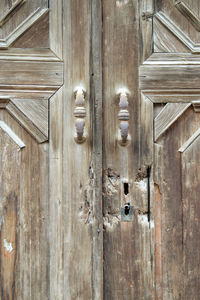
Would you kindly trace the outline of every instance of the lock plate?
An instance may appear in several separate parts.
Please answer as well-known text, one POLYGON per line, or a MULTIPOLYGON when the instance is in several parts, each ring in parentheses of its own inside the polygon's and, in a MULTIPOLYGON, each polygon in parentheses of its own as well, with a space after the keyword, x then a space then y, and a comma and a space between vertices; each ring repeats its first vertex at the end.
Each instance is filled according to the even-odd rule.
POLYGON ((130 206, 129 204, 128 209, 129 207, 128 212, 125 205, 125 207, 121 207, 121 221, 128 221, 128 222, 132 221, 133 215, 133 208, 134 210, 133 206, 130 206))

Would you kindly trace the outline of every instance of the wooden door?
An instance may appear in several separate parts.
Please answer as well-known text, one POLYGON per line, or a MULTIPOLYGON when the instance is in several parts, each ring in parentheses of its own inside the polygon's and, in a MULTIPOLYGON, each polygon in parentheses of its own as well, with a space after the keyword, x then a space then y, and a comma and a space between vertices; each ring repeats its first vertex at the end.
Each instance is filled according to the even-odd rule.
POLYGON ((0 198, 0 299, 101 300, 155 300, 198 300, 200 279, 199 231, 200 207, 198 199, 199 164, 200 106, 200 2, 193 0, 49 0, 0 0, 0 175, 1 179, 0 198))

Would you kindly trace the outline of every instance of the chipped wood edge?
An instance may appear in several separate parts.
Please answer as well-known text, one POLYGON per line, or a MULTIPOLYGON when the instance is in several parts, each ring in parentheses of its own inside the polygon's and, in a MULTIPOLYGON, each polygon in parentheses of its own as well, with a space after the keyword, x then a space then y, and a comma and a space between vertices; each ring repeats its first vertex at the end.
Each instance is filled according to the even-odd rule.
POLYGON ((179 1, 175 3, 175 7, 188 19, 198 32, 199 30, 200 32, 200 20, 196 14, 182 1, 179 1))
POLYGON ((200 53, 200 44, 196 44, 179 28, 162 12, 161 11, 155 14, 157 15, 153 16, 156 18, 178 39, 193 53, 200 53))
POLYGON ((5 49, 7 48, 20 36, 35 23, 50 10, 47 8, 42 8, 44 9, 38 8, 23 21, 19 26, 4 39, 0 39, 0 49, 5 49))
POLYGON ((24 148, 25 146, 24 142, 14 133, 11 129, 4 121, 0 121, 0 128, 15 142, 20 148, 24 148))
POLYGON ((192 104, 195 112, 200 112, 200 100, 196 100, 192 101, 192 104))

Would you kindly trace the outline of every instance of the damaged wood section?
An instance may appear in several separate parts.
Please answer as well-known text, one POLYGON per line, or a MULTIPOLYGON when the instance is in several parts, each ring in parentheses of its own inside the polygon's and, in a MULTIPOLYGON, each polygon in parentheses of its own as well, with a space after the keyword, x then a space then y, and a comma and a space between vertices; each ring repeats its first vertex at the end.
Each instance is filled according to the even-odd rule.
POLYGON ((153 122, 151 118, 152 102, 147 99, 143 103, 138 92, 138 72, 139 61, 143 62, 151 53, 152 19, 145 20, 141 17, 143 12, 152 10, 151 1, 112 1, 103 0, 103 7, 103 100, 103 118, 103 169, 104 173, 103 182, 104 247, 104 300, 117 299, 154 299, 153 280, 154 267, 152 263, 153 247, 151 241, 154 230, 154 224, 149 218, 148 185, 150 181, 147 169, 152 163, 152 156, 148 150, 151 146, 150 140, 153 135, 153 122), (119 105, 119 99, 118 94, 124 90, 128 96, 129 128, 129 140, 127 146, 121 146, 118 142, 117 137, 120 124, 118 119, 119 105), (130 222, 121 221, 121 209, 125 209, 127 202, 133 207, 133 215, 130 222))

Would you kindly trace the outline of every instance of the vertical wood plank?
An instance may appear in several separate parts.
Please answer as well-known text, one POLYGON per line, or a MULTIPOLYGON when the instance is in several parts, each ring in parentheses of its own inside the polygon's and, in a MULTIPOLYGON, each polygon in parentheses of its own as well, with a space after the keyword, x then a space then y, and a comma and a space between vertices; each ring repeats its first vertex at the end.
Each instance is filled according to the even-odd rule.
MULTIPOLYGON (((10 203, 7 210, 8 215, 11 214, 9 218, 11 220, 6 220, 3 234, 7 236, 5 243, 7 249, 13 247, 12 256, 15 252, 14 268, 9 270, 9 280, 7 286, 13 277, 14 279, 9 291, 8 287, 4 293, 5 299, 18 298, 23 300, 27 299, 45 299, 48 294, 48 267, 49 263, 48 258, 48 244, 47 233, 48 211, 47 199, 48 195, 48 176, 43 176, 48 173, 48 165, 47 144, 40 145, 30 136, 28 132, 21 127, 5 110, 0 110, 0 119, 5 122, 10 129, 24 142, 25 146, 21 151, 16 150, 16 155, 20 155, 20 160, 16 158, 14 162, 11 161, 6 163, 6 153, 8 149, 8 156, 12 151, 7 145, 2 153, 1 165, 2 163, 1 174, 5 180, 2 180, 1 193, 5 198, 9 187, 14 190, 18 179, 19 190, 16 193, 16 197, 10 197, 10 203), (12 236, 12 242, 9 238, 7 228, 9 224, 9 231, 13 229, 15 223, 16 236, 15 244, 12 236), (14 206, 16 209, 16 216, 12 215, 14 206), (10 292, 11 298, 6 298, 10 292), (19 170, 16 169, 19 163, 19 170), (6 178, 4 175, 8 173, 6 178)), ((7 278, 5 270, 3 271, 1 283, 7 278)), ((4 136, 4 142, 1 140, 1 147, 3 147, 6 140, 4 136)), ((13 259, 9 259, 11 267, 13 259)), ((4 259, 4 267, 7 260, 4 259)), ((0 240, 3 242, 4 238, 0 240)))
POLYGON ((91 170, 89 170, 90 162, 90 151, 91 135, 89 126, 90 118, 89 106, 90 88, 89 74, 90 70, 90 1, 73 0, 63 1, 63 47, 64 69, 65 77, 63 91, 63 107, 62 138, 63 142, 62 155, 62 162, 63 166, 62 177, 63 188, 62 195, 62 216, 61 227, 63 239, 63 299, 92 299, 92 245, 93 239, 92 235, 93 217, 93 204, 90 200, 91 186, 92 176, 90 179, 91 170), (74 139, 75 129, 74 111, 75 103, 74 91, 78 87, 83 87, 86 91, 85 101, 86 115, 86 122, 85 131, 87 135, 85 143, 77 144, 74 139))
POLYGON ((111 1, 104 0, 103 5, 103 115, 103 155, 104 185, 103 189, 104 197, 103 209, 104 217, 104 299, 154 299, 152 276, 153 269, 152 260, 153 249, 151 243, 153 222, 149 222, 148 211, 148 185, 151 181, 147 165, 152 163, 152 156, 145 147, 152 148, 152 114, 153 110, 152 103, 148 100, 141 104, 138 89, 138 64, 151 53, 151 20, 141 22, 141 12, 151 9, 151 1, 142 2, 125 0, 111 1), (130 115, 129 126, 130 141, 127 147, 120 146, 117 139, 119 127, 118 117, 119 107, 119 99, 117 95, 123 87, 128 93, 128 110, 130 115), (130 202, 134 207, 134 214, 131 222, 122 222, 121 217, 121 208, 126 202, 130 202), (129 193, 125 196, 124 187, 125 182, 129 184, 129 193), (141 132, 143 140, 139 141, 141 132), (150 126, 147 121, 151 121, 150 126))
POLYGON ((93 193, 92 197, 93 207, 93 218, 94 216, 92 235, 93 242, 92 247, 92 286, 93 290, 92 299, 97 300, 103 299, 103 228, 102 219, 103 221, 102 212, 102 7, 101 0, 91 0, 91 47, 90 51, 91 55, 90 60, 90 75, 91 79, 90 82, 91 94, 90 98, 91 112, 91 119, 92 144, 92 154, 91 165, 94 176, 94 180, 92 185, 93 193))
MULTIPOLYGON (((49 255, 50 259, 49 268, 49 298, 52 300, 63 300, 65 295, 64 286, 64 235, 63 220, 64 216, 63 201, 63 108, 64 96, 61 88, 55 95, 53 95, 49 101, 49 255)), ((50 27, 50 48, 58 57, 62 59, 63 51, 63 0, 57 0, 55 1, 49 1, 50 7, 50 13, 49 17, 50 27)))
POLYGON ((19 218, 19 208, 20 186, 20 174, 21 154, 19 146, 15 144, 7 134, 0 129, 0 165, 1 173, 0 175, 1 181, 0 200, 1 198, 0 215, 0 297, 2 300, 7 299, 13 299, 15 296, 15 281, 16 271, 15 266, 17 258, 18 250, 18 246, 19 218))
POLYGON ((199 173, 200 163, 199 149, 200 143, 200 139, 198 136, 193 142, 181 155, 182 175, 182 184, 183 206, 183 239, 184 255, 183 259, 184 267, 184 299, 194 299, 198 298, 199 292, 198 288, 200 283, 199 269, 200 259, 199 251, 200 243, 199 218, 200 214, 199 193, 199 181, 200 177, 199 173))

